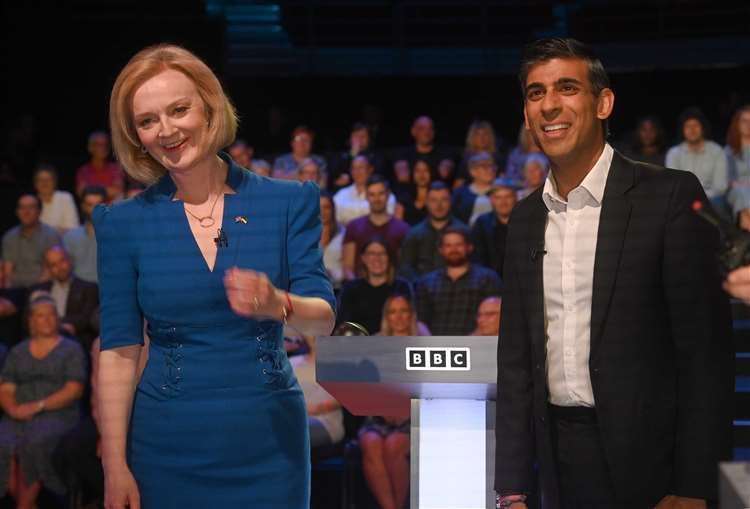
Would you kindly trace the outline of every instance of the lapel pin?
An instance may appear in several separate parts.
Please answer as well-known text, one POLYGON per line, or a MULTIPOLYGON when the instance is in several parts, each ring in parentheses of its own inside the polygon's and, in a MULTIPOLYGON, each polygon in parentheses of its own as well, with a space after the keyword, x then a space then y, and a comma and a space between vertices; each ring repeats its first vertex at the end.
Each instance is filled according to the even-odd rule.
POLYGON ((234 222, 237 223, 247 224, 248 221, 247 220, 246 216, 243 216, 239 215, 241 216, 237 216, 234 218, 234 222))

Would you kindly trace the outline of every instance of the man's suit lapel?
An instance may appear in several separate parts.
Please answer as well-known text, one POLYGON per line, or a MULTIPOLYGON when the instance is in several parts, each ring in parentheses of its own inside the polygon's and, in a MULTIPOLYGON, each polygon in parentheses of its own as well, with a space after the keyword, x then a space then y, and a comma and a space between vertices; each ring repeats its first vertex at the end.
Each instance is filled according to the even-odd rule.
POLYGON ((615 151, 612 161, 605 189, 600 217, 594 266, 591 317, 591 338, 590 357, 592 359, 603 332, 603 328, 609 308, 621 258, 623 244, 630 217, 632 205, 625 193, 633 186, 635 179, 635 167, 615 151))
POLYGON ((521 253, 520 267, 526 267, 522 274, 522 280, 526 286, 525 297, 532 344, 544 358, 545 345, 544 310, 543 265, 544 240, 548 211, 542 200, 540 191, 527 199, 532 200, 533 206, 528 221, 526 235, 526 247, 521 253))

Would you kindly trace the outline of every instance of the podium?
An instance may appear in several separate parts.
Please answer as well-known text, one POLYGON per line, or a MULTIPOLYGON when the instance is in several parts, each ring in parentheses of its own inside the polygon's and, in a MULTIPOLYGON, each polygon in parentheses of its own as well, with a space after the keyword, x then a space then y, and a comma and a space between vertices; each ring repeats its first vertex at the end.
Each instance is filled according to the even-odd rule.
POLYGON ((331 336, 317 338, 316 380, 348 410, 355 415, 401 416, 411 418, 411 509, 487 509, 496 507, 493 488, 495 443, 494 431, 497 366, 497 337, 474 336, 392 337, 364 336, 331 336))

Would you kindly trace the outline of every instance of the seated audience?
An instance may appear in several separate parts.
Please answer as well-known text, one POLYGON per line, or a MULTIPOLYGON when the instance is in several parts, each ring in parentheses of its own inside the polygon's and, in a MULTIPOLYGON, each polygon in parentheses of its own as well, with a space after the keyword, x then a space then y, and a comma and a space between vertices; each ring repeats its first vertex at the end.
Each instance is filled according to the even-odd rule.
POLYGON ((634 160, 648 163, 663 167, 665 160, 664 132, 658 119, 653 116, 646 116, 639 120, 636 129, 627 142, 622 147, 622 152, 625 156, 634 160))
POLYGON ((319 165, 313 158, 307 158, 298 164, 297 175, 297 179, 302 182, 310 181, 316 183, 320 189, 326 189, 326 184, 325 179, 323 179, 319 165))
MULTIPOLYGON (((347 225, 343 243, 343 255, 344 277, 348 280, 354 279, 361 268, 361 262, 357 256, 363 246, 374 238, 379 238, 386 242, 390 253, 398 253, 402 242, 409 230, 409 225, 403 221, 393 216, 387 212, 387 201, 391 195, 387 181, 381 175, 374 175, 369 178, 366 187, 366 196, 369 206, 369 214, 353 220, 347 225)), ((398 265, 395 259, 393 265, 398 265)))
POLYGON ((75 202, 70 192, 57 190, 58 176, 56 169, 50 165, 39 165, 34 174, 34 187, 42 205, 42 210, 40 218, 41 222, 57 230, 60 235, 73 228, 79 226, 79 220, 75 202))
POLYGON ((362 261, 361 277, 345 283, 339 296, 339 311, 337 315, 337 323, 348 322, 354 322, 363 326, 370 334, 381 327, 382 307, 388 296, 396 293, 408 295, 412 295, 411 286, 406 280, 395 277, 395 270, 392 257, 384 240, 373 239, 362 246, 360 253, 362 261))
POLYGON ((501 298, 496 296, 492 296, 483 300, 479 307, 476 317, 477 328, 472 332, 472 336, 499 336, 501 312, 501 298))
POLYGON ((0 401, 4 414, 0 420, 0 493, 9 492, 19 508, 34 508, 42 486, 55 493, 65 493, 65 485, 53 467, 52 454, 62 437, 75 426, 79 419, 79 401, 83 393, 86 379, 85 355, 79 344, 60 335, 54 301, 42 295, 29 304, 29 324, 30 338, 15 346, 10 352, 0 374, 0 401))
POLYGON ((502 173, 507 155, 504 150, 503 144, 502 140, 498 138, 491 123, 484 120, 476 120, 470 125, 467 134, 465 147, 463 157, 458 169, 455 186, 459 187, 463 185, 470 179, 468 163, 473 156, 483 152, 490 154, 496 167, 502 173))
POLYGON ((750 230, 750 104, 739 108, 733 116, 727 133, 725 151, 727 157, 730 188, 727 199, 732 209, 733 215, 743 229, 750 230))
MULTIPOLYGON (((97 244, 91 219, 94 208, 98 205, 106 201, 106 192, 103 187, 93 186, 88 186, 83 191, 81 198, 81 214, 84 224, 67 232, 62 238, 62 242, 72 261, 76 277, 90 283, 98 283, 97 268, 97 244)), ((128 191, 130 195, 132 189, 128 191)))
POLYGON ((6 348, 11 347, 18 343, 22 338, 22 318, 25 305, 26 290, 22 288, 4 288, 2 284, 2 274, 0 274, 0 345, 6 348))
POLYGON ((84 188, 88 186, 101 186, 107 190, 108 201, 119 199, 123 196, 124 186, 124 176, 121 168, 118 163, 110 160, 110 141, 108 133, 98 131, 91 134, 88 141, 88 149, 90 156, 90 160, 76 171, 76 194, 81 197, 84 188))
POLYGON ((728 188, 727 158, 722 148, 716 143, 708 139, 710 132, 710 127, 707 119, 699 108, 688 108, 681 115, 679 121, 680 132, 683 142, 669 149, 666 158, 666 167, 693 172, 698 177, 708 198, 721 214, 725 211, 724 195, 728 188))
POLYGON ((471 263, 469 259, 472 249, 469 233, 464 228, 446 228, 441 231, 439 251, 445 262, 445 267, 428 273, 416 282, 416 300, 419 319, 425 322, 434 335, 468 335, 476 328, 475 317, 480 303, 487 297, 501 295, 501 280, 495 272, 485 267, 471 263))
MULTIPOLYGON (((336 217, 339 223, 345 226, 354 219, 367 215, 369 212, 369 204, 366 198, 366 186, 368 179, 373 175, 373 166, 367 157, 360 155, 353 159, 350 173, 352 180, 352 184, 339 190, 334 196, 334 201, 336 205, 336 217)), ((394 214, 396 206, 396 199, 391 193, 388 198, 387 207, 388 214, 394 214)))
POLYGON ((360 155, 366 156, 371 162, 376 173, 382 172, 382 162, 378 154, 371 149, 371 138, 369 129, 367 125, 358 121, 353 126, 349 134, 348 145, 349 149, 344 152, 337 153, 330 158, 329 165, 328 187, 327 188, 335 192, 342 188, 351 184, 351 178, 349 171, 352 162, 354 158, 360 155))
POLYGON ((471 230, 474 249, 475 259, 481 264, 495 271, 502 277, 506 241, 509 219, 516 202, 516 185, 508 178, 495 180, 488 194, 490 199, 493 210, 478 217, 471 230))
POLYGON ((344 279, 343 268, 343 241, 345 230, 336 220, 335 213, 335 204, 330 194, 322 192, 320 198, 320 209, 322 226, 320 246, 323 251, 323 262, 334 289, 339 289, 344 279))
POLYGON ((326 175, 326 161, 320 156, 312 153, 312 149, 314 140, 314 132, 309 128, 305 126, 299 126, 293 130, 290 143, 291 152, 283 155, 279 157, 274 161, 272 174, 274 178, 291 179, 296 178, 297 171, 300 163, 305 160, 311 158, 318 164, 322 175, 326 175))
MULTIPOLYGON (((392 157, 394 172, 397 168, 399 161, 406 161, 405 169, 413 166, 417 159, 427 160, 431 168, 437 168, 441 179, 447 182, 450 187, 455 177, 455 162, 450 150, 435 145, 435 129, 433 120, 428 116, 420 116, 415 119, 411 128, 410 133, 414 141, 412 145, 396 150, 392 157)), ((405 176, 409 174, 407 169, 405 176)))
POLYGON ((228 148, 228 152, 233 161, 240 166, 249 170, 252 166, 254 153, 254 148, 248 145, 246 141, 241 139, 236 139, 234 143, 228 148))
POLYGON ((491 206, 487 194, 497 174, 497 167, 491 154, 484 152, 472 156, 468 162, 468 170, 471 177, 471 183, 464 185, 454 190, 452 208, 454 214, 457 218, 471 226, 479 215, 491 211, 491 206))
POLYGON ((22 194, 17 201, 16 215, 20 223, 6 232, 2 239, 2 252, 4 283, 8 288, 26 288, 47 279, 48 275, 43 269, 43 257, 46 250, 52 246, 60 244, 60 237, 54 229, 40 222, 41 202, 35 194, 22 194))
POLYGON ((426 205, 428 217, 410 229, 403 241, 399 259, 399 275, 412 282, 424 274, 443 266, 443 261, 438 251, 440 231, 446 227, 467 227, 464 223, 452 216, 451 211, 451 194, 447 185, 442 182, 433 182, 427 194, 426 205))
POLYGON ((307 347, 307 353, 292 356, 289 360, 303 393, 307 409, 311 448, 330 445, 340 442, 344 436, 343 414, 340 403, 317 383, 315 366, 316 358, 316 337, 304 336, 307 347))
POLYGON ((521 171, 523 178, 522 182, 523 186, 517 193, 518 200, 521 200, 539 188, 543 186, 548 173, 549 163, 548 159, 544 156, 540 154, 529 154, 526 158, 521 171))
MULTIPOLYGON (((504 176, 513 180, 520 181, 524 180, 523 173, 523 167, 529 155, 534 154, 546 159, 527 129, 524 124, 521 124, 519 131, 517 146, 509 153, 506 163, 504 176)), ((546 161, 545 167, 550 164, 546 161)))
POLYGON ((266 161, 261 159, 253 159, 250 169, 252 172, 260 176, 267 177, 271 176, 271 168, 270 164, 266 161))
MULTIPOLYGON (((359 431, 359 441, 362 453, 362 462, 364 475, 369 488, 381 508, 397 509, 405 507, 409 490, 410 466, 409 460, 410 442, 410 421, 408 417, 381 416, 371 416, 366 419, 359 431)), ((416 313, 408 296, 398 294, 394 294, 384 302, 382 324, 377 336, 414 336, 430 334, 424 325, 417 321, 416 313)))
POLYGON ((423 159, 417 159, 412 166, 410 182, 408 185, 402 186, 400 191, 396 193, 400 207, 397 207, 395 215, 411 226, 413 226, 425 219, 428 215, 426 207, 427 196, 431 183, 437 180, 436 174, 435 174, 427 161, 423 159))
POLYGON ((60 324, 61 330, 72 338, 78 339, 87 351, 90 347, 91 343, 99 332, 91 328, 91 317, 98 312, 99 302, 98 285, 80 280, 73 275, 73 268, 69 255, 62 246, 54 246, 45 252, 44 259, 47 270, 51 277, 50 281, 29 287, 31 300, 38 291, 49 294, 55 304, 60 324))

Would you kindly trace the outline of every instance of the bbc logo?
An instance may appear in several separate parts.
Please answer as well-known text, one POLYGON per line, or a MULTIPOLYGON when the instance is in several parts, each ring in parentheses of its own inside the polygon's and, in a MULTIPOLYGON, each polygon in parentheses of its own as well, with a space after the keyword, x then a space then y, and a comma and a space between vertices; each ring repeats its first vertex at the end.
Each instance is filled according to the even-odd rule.
POLYGON ((410 347, 406 349, 406 370, 470 370, 470 350, 468 347, 454 348, 420 348, 410 347))

